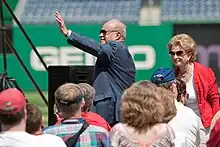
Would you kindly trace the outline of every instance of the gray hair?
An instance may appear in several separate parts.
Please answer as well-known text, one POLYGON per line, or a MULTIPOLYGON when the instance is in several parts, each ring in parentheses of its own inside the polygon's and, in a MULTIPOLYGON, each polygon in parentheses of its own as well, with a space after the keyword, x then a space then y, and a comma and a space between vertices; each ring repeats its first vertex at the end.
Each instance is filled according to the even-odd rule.
POLYGON ((88 111, 90 110, 92 105, 95 94, 95 89, 93 87, 86 83, 80 83, 78 84, 81 89, 82 90, 85 103, 85 104, 82 108, 82 110, 83 112, 88 111))
POLYGON ((116 27, 121 34, 121 35, 125 40, 126 36, 126 26, 123 22, 118 19, 115 18, 115 19, 110 20, 109 22, 117 24, 115 27, 116 27))
POLYGON ((126 39, 126 26, 124 25, 121 29, 121 34, 124 39, 126 39))

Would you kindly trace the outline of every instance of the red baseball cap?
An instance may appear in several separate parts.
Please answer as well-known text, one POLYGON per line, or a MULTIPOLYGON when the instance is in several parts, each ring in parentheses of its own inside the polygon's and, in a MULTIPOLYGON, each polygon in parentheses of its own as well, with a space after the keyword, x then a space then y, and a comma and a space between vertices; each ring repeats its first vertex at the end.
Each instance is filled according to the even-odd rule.
POLYGON ((26 104, 26 100, 25 97, 22 92, 21 93, 18 89, 14 88, 10 88, 5 90, 0 93, 0 114, 15 114, 24 108, 25 104, 26 104))

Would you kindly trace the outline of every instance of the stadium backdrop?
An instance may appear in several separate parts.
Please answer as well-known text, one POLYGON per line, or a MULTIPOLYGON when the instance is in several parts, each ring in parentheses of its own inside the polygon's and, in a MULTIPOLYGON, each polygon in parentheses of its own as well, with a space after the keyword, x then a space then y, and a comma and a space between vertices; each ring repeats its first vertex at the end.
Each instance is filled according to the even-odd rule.
MULTIPOLYGON (((166 45, 173 34, 186 32, 193 36, 198 43, 198 56, 197 60, 203 64, 212 68, 215 72, 219 85, 220 83, 220 60, 218 60, 220 55, 220 39, 219 35, 220 28, 220 24, 184 24, 186 25, 179 24, 175 25, 168 23, 163 23, 158 26, 149 26, 127 25, 127 38, 126 42, 133 57, 135 62, 137 71, 136 80, 142 80, 146 79, 149 80, 151 75, 154 70, 160 67, 172 67, 172 66, 166 45)), ((47 65, 93 65, 95 60, 94 57, 79 50, 67 44, 65 38, 60 33, 56 24, 52 25, 23 25, 26 31, 37 48, 47 65)), ((48 86, 47 73, 43 67, 28 43, 24 38, 20 30, 16 26, 12 26, 12 37, 13 43, 19 54, 42 90, 47 91, 48 86)), ((7 58, 8 64, 8 71, 9 75, 14 77, 23 90, 34 90, 34 88, 30 81, 21 67, 15 56, 9 54, 7 58)), ((99 31, 102 25, 81 25, 71 24, 67 26, 74 31, 92 38, 98 41, 99 39, 99 31)), ((3 69, 3 64, 0 64, 0 69, 3 69)), ((2 56, 0 56, 0 60, 2 61, 2 56)))

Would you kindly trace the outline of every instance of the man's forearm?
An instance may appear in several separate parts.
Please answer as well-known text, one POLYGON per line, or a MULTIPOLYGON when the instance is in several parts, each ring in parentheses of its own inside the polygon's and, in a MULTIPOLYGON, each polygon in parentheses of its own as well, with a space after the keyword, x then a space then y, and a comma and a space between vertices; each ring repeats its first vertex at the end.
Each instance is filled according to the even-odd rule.
POLYGON ((90 38, 83 36, 80 35, 76 33, 71 31, 72 30, 69 30, 66 36, 68 37, 67 40, 68 44, 69 44, 78 48, 84 51, 97 57, 101 53, 101 49, 100 48, 101 44, 94 40, 90 38))

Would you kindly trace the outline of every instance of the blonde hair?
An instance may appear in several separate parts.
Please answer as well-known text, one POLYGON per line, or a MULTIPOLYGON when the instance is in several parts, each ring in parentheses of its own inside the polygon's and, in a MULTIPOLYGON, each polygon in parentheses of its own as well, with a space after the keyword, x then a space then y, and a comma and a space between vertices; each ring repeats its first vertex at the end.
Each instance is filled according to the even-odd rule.
POLYGON ((163 123, 168 123, 172 118, 176 116, 177 112, 177 110, 175 104, 175 100, 176 98, 174 94, 169 90, 162 87, 157 87, 157 91, 159 94, 161 98, 161 101, 163 101, 163 105, 165 109, 165 111, 163 123))
POLYGON ((155 124, 163 122, 164 116, 164 108, 163 104, 160 99, 159 94, 155 91, 156 85, 155 87, 153 83, 147 82, 147 84, 145 85, 138 83, 133 84, 131 87, 126 90, 125 91, 122 96, 121 111, 122 119, 124 123, 131 127, 135 128, 140 133, 145 131, 149 128, 155 125, 155 124), (149 85, 149 88, 146 88, 146 85, 149 85))
POLYGON ((194 62, 196 60, 197 50, 196 51, 197 46, 196 42, 193 39, 193 38, 186 34, 178 34, 173 37, 171 39, 168 43, 168 45, 167 45, 169 50, 171 50, 173 46, 175 46, 180 45, 185 51, 191 55, 191 57, 189 61, 192 62, 194 62))
POLYGON ((55 102, 58 110, 66 117, 70 116, 70 117, 76 113, 80 108, 82 99, 83 99, 83 93, 80 87, 76 84, 71 83, 67 83, 62 85, 56 90, 55 95, 55 102))
POLYGON ((173 92, 170 91, 170 90, 163 87, 159 87, 155 84, 150 82, 151 81, 144 80, 142 81, 140 81, 133 84, 132 86, 142 86, 142 87, 150 90, 156 92, 160 99, 160 101, 163 105, 164 109, 164 118, 163 123, 168 123, 172 118, 176 116, 177 110, 175 104, 175 100, 176 98, 173 92))

